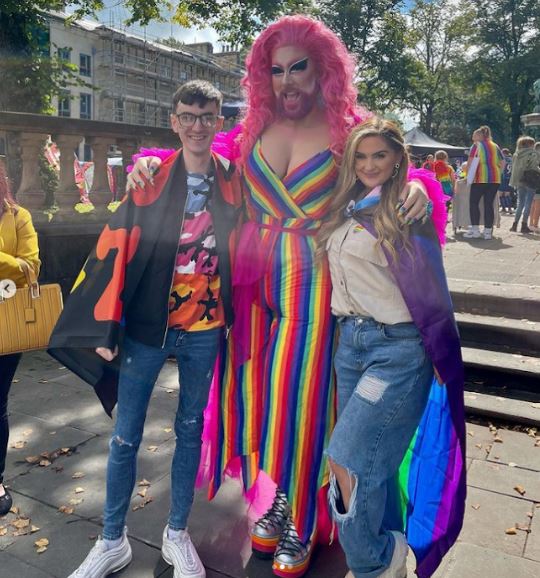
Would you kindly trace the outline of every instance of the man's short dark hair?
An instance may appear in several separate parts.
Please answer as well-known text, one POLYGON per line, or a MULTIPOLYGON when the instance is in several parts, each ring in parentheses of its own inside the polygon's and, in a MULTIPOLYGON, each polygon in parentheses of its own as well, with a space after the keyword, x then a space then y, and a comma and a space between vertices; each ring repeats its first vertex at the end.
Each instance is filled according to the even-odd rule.
POLYGON ((188 105, 196 104, 202 108, 209 102, 215 102, 220 113, 223 98, 221 92, 214 86, 210 82, 202 80, 192 80, 180 86, 176 91, 173 97, 172 106, 174 113, 179 102, 188 105))

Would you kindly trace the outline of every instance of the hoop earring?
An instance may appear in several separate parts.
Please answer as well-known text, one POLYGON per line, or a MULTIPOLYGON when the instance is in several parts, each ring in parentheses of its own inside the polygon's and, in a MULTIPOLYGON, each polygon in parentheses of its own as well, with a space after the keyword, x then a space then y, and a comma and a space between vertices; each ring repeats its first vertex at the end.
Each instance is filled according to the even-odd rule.
POLYGON ((398 174, 400 166, 400 163, 396 163, 394 166, 394 169, 392 173, 391 178, 395 178, 398 174))

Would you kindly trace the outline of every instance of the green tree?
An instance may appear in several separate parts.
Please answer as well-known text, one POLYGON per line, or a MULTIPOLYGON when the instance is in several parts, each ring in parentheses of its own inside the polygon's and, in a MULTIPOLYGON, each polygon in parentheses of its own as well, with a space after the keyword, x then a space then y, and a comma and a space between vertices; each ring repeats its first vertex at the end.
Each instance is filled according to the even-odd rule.
POLYGON ((497 102, 508 110, 511 129, 511 139, 514 143, 520 133, 520 116, 532 110, 533 102, 531 91, 535 79, 540 78, 540 2, 536 0, 478 0, 475 4, 475 41, 480 45, 475 62, 479 82, 490 88, 497 102))
POLYGON ((417 0, 409 13, 410 24, 408 40, 416 61, 416 72, 411 79, 408 101, 411 108, 419 114, 421 128, 428 134, 433 134, 436 122, 441 123, 441 117, 436 114, 446 108, 448 112, 460 107, 460 99, 455 80, 466 66, 464 55, 468 47, 468 38, 470 34, 472 13, 468 7, 457 7, 455 3, 448 0, 417 0))
POLYGON ((338 34, 350 52, 354 54, 358 62, 357 79, 361 99, 368 107, 374 110, 385 111, 401 102, 408 89, 409 81, 414 65, 412 57, 406 50, 406 33, 407 23, 401 11, 403 0, 366 0, 362 2, 352 2, 348 0, 321 0, 315 13, 319 17, 338 34))

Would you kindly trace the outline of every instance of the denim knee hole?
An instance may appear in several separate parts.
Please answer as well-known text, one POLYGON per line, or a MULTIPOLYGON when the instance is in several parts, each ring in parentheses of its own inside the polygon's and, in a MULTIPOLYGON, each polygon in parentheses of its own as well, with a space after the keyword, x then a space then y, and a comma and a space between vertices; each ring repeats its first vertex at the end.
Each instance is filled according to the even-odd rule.
POLYGON ((346 468, 351 484, 354 483, 349 500, 349 507, 347 511, 341 513, 340 509, 344 510, 345 508, 342 501, 341 490, 333 472, 330 473, 329 480, 329 484, 328 497, 331 510, 335 521, 342 523, 352 522, 354 520, 356 513, 358 480, 358 476, 353 472, 347 468, 346 468))
POLYGON ((203 427, 203 418, 198 416, 199 417, 192 417, 176 420, 175 425, 175 432, 177 441, 181 441, 185 447, 196 447, 201 443, 201 439, 203 427))
POLYGON ((369 374, 362 377, 359 381, 355 389, 356 394, 370 404, 378 403, 383 397, 384 393, 390 384, 372 375, 369 374))

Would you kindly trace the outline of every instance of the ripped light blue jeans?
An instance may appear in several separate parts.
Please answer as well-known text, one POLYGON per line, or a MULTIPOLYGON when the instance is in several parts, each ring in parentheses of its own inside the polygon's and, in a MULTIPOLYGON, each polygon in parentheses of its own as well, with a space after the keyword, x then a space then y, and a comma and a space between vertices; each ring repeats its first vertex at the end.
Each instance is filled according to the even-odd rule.
POLYGON ((395 541, 390 530, 403 531, 403 520, 400 513, 397 480, 398 469, 421 418, 427 402, 433 377, 433 367, 425 351, 418 331, 413 323, 381 324, 370 318, 346 317, 339 320, 340 336, 334 362, 337 380, 338 420, 326 452, 329 458, 349 472, 352 490, 348 512, 344 508, 338 485, 332 475, 329 496, 332 514, 339 530, 339 540, 345 552, 348 565, 356 578, 375 578, 384 572, 392 558, 395 541))
POLYGON ((110 540, 118 539, 122 534, 128 509, 136 480, 136 468, 137 454, 142 438, 148 404, 159 373, 169 355, 174 355, 178 363, 180 391, 175 423, 176 446, 171 469, 171 505, 168 524, 172 530, 185 529, 193 500, 195 480, 200 461, 203 412, 206 406, 222 329, 218 328, 202 331, 168 330, 164 348, 150 347, 127 337, 122 347, 116 425, 111 439, 107 471, 107 482, 103 537, 110 540))

